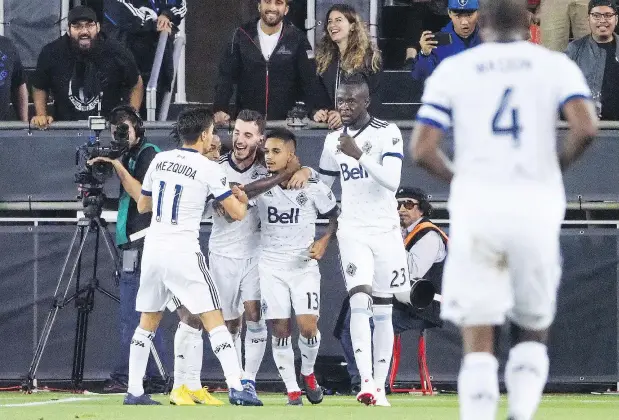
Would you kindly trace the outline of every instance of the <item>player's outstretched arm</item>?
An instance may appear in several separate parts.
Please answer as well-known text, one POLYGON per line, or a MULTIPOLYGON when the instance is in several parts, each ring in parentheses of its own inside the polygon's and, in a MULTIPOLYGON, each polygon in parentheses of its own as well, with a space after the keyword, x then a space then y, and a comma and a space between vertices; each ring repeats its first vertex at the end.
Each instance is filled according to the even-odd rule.
POLYGON ((310 248, 310 258, 314 259, 319 260, 323 257, 326 251, 331 238, 337 232, 338 222, 338 218, 340 214, 339 206, 336 205, 331 211, 326 214, 321 216, 329 218, 329 222, 326 233, 322 237, 317 240, 313 242, 310 248))
POLYGON ((415 163, 424 168, 433 175, 449 183, 450 183, 453 177, 453 172, 449 160, 438 146, 443 137, 443 130, 439 128, 425 123, 417 122, 410 142, 409 151, 412 156, 415 163))
POLYGON ((593 141, 597 133, 597 119, 595 116, 594 106, 589 99, 581 98, 576 98, 565 103, 562 109, 565 117, 569 125, 569 132, 559 152, 559 161, 561 169, 564 170, 580 157, 593 141))
POLYGON ((280 184, 287 183, 295 173, 301 169, 299 161, 296 156, 294 159, 289 162, 285 170, 278 174, 273 176, 264 178, 242 186, 243 191, 244 191, 249 199, 253 198, 268 191, 275 186, 280 184))
POLYGON ((152 197, 147 195, 146 195, 142 192, 139 197, 137 203, 137 209, 140 214, 142 214, 147 213, 152 211, 152 197))
POLYGON ((248 199, 246 194, 235 185, 232 189, 232 195, 230 195, 220 202, 221 204, 228 215, 233 219, 238 221, 243 219, 247 212, 247 207, 248 199))

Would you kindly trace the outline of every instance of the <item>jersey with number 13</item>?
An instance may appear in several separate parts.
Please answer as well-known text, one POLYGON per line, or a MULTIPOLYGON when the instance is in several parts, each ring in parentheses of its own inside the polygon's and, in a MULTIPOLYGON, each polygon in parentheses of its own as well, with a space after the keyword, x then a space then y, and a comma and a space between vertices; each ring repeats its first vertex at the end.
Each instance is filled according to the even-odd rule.
POLYGON ((207 197, 211 194, 220 201, 231 195, 226 175, 218 163, 209 160, 193 149, 187 149, 181 148, 157 154, 151 163, 145 176, 142 188, 142 194, 152 196, 153 206, 153 214, 145 245, 176 248, 180 246, 199 247, 198 239, 201 220, 207 197))
POLYGON ((497 197, 488 197, 495 192, 514 188, 509 205, 517 205, 517 201, 527 199, 516 195, 518 191, 538 191, 558 205, 565 200, 565 196, 556 148, 556 126, 558 112, 566 101, 574 98, 591 96, 584 77, 578 66, 566 56, 525 41, 507 43, 486 43, 443 61, 427 81, 422 100, 423 104, 417 115, 418 121, 446 130, 453 129, 455 146, 454 171, 450 200, 456 195, 470 203, 476 199, 497 201, 497 197))

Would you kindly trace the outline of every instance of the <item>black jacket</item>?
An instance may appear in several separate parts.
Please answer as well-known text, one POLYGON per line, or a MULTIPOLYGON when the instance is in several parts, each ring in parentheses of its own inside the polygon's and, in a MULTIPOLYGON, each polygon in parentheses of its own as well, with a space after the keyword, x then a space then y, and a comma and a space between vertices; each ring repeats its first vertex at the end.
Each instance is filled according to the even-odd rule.
MULTIPOLYGON (((330 105, 326 108, 330 110, 336 109, 335 104, 335 93, 340 83, 347 77, 345 72, 342 71, 339 66, 339 57, 331 62, 325 71, 319 77, 321 88, 321 104, 326 102, 330 105)), ((380 90, 379 92, 381 72, 376 73, 369 70, 370 66, 368 65, 367 69, 362 72, 369 86, 370 98, 370 105, 368 110, 371 115, 376 115, 381 107, 380 90)))
POLYGON ((314 111, 328 105, 318 103, 321 95, 316 95, 319 88, 312 48, 303 32, 291 24, 284 21, 281 35, 271 58, 267 61, 261 52, 257 26, 257 20, 236 28, 219 64, 219 75, 215 90, 214 110, 229 113, 229 103, 233 90, 233 85, 237 84, 237 96, 236 100, 237 110, 250 109, 262 112, 269 120, 284 120, 297 101, 304 101, 311 117, 314 111))
MULTIPOLYGON (((125 45, 132 51, 144 80, 145 87, 148 83, 159 38, 157 30, 157 21, 156 16, 161 15, 167 16, 173 24, 173 35, 178 31, 178 27, 185 16, 187 11, 186 0, 104 0, 104 12, 103 31, 110 37, 116 39, 125 45)), ((160 86, 167 90, 171 88, 173 73, 173 36, 168 38, 159 80, 160 86)))

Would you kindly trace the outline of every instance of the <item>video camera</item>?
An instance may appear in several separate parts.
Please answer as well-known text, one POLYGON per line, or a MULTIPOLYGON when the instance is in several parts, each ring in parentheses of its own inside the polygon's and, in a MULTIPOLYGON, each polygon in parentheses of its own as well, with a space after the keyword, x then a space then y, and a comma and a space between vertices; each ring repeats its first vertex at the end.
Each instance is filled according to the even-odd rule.
POLYGON ((85 208, 92 208, 95 212, 100 209, 105 198, 103 194, 103 185, 113 174, 113 168, 110 163, 102 162, 98 162, 91 166, 87 162, 92 159, 99 157, 105 157, 111 159, 117 159, 129 150, 129 126, 124 123, 118 125, 109 146, 102 145, 99 139, 99 134, 106 128, 106 123, 105 118, 98 116, 89 118, 89 128, 96 133, 95 137, 90 139, 87 143, 78 147, 75 156, 75 163, 77 167, 74 182, 79 185, 78 188, 79 194, 78 199, 82 199, 85 208))

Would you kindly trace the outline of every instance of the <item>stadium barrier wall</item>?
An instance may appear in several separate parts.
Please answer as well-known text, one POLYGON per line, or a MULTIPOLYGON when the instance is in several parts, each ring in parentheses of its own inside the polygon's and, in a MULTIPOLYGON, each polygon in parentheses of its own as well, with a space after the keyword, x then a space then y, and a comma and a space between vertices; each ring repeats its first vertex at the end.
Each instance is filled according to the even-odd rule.
MULTIPOLYGON (((556 383, 617 383, 619 379, 618 343, 619 339, 619 270, 619 223, 588 221, 588 228, 564 227, 561 237, 564 271, 556 322, 552 330, 550 349, 551 362, 550 381, 556 383)), ((3 356, 0 366, 0 379, 18 379, 26 373, 51 303, 63 261, 75 229, 75 219, 48 219, 0 218, 0 338, 0 351, 3 356)), ((24 203, 33 208, 48 201, 52 208, 75 207, 76 186, 73 182, 75 148, 86 142, 90 133, 83 123, 58 123, 46 131, 29 131, 27 126, 17 123, 4 123, 0 128, 0 210, 24 203)), ((619 176, 615 170, 619 148, 619 125, 605 124, 596 143, 578 164, 566 174, 566 188, 571 202, 619 202, 619 176)), ((107 377, 117 361, 118 326, 118 306, 104 295, 97 295, 90 321, 87 349, 85 379, 101 379, 107 377)), ((323 337, 320 356, 340 356, 341 349, 332 332, 345 293, 334 241, 322 263, 321 318, 319 324, 323 337)), ((65 379, 70 377, 72 353, 77 311, 71 303, 59 312, 37 376, 42 379, 65 379)), ((435 381, 455 382, 461 355, 459 336, 454 327, 428 332, 428 364, 435 381)), ((312 129, 298 131, 300 155, 304 164, 317 166, 326 132, 313 124, 312 129)), ((425 187, 439 202, 447 197, 447 188, 429 177, 405 159, 402 185, 425 187)), ((409 332, 403 335, 404 351, 399 380, 410 381, 418 379, 416 359, 417 333, 409 332)), ((174 147, 169 138, 170 123, 147 123, 148 139, 166 148, 174 147)), ((104 248, 100 249, 98 278, 107 289, 119 293, 112 278, 113 268, 104 248)), ((174 330, 177 322, 174 316, 166 315, 161 331, 166 341, 166 365, 171 369, 174 330)), ((219 365, 205 343, 204 378, 218 380, 223 378, 219 365)), ((258 379, 277 379, 277 372, 268 349, 258 379)), ((89 278, 93 249, 90 242, 85 250, 82 282, 89 278)), ((114 177, 105 185, 108 197, 117 196, 118 184, 114 177)), ((206 253, 210 225, 204 223, 201 241, 206 253)), ((411 123, 402 121, 401 126, 406 144, 410 135, 411 123)), ((504 366, 508 349, 504 341, 500 353, 500 361, 504 366)), ((446 151, 450 151, 453 142, 448 138, 446 151)), ((103 132, 103 143, 108 143, 109 135, 103 132)), ((229 133, 220 131, 225 141, 229 133)))

